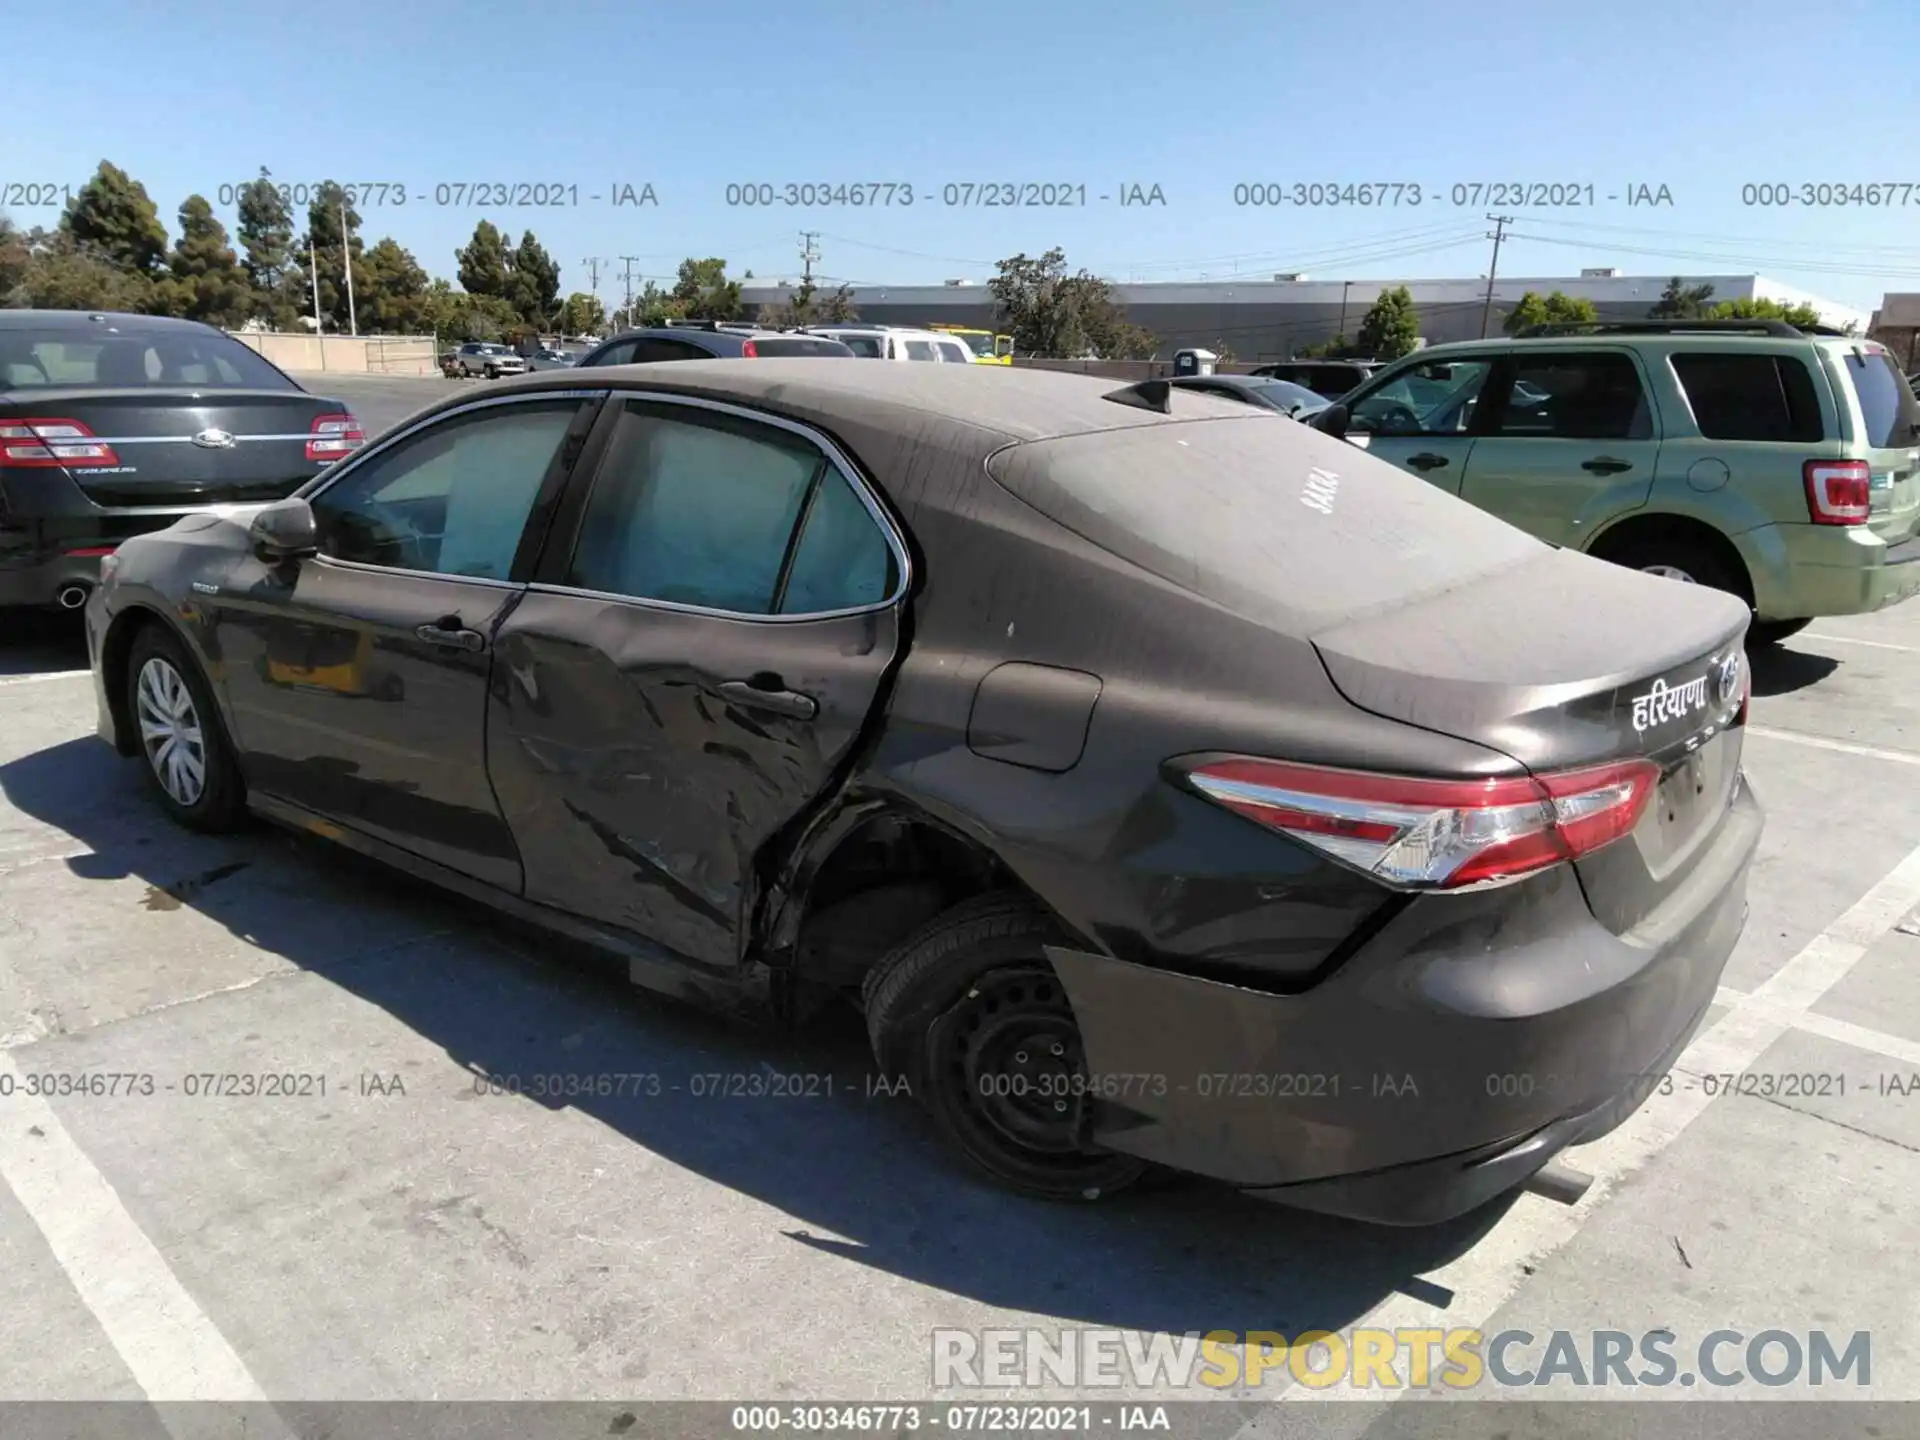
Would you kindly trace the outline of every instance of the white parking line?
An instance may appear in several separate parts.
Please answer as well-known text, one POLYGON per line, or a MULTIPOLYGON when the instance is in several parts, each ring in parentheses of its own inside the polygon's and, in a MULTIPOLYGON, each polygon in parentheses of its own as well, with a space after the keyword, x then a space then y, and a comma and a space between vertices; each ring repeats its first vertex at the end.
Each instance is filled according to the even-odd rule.
POLYGON ((92 672, 89 668, 76 670, 43 672, 11 676, 0 676, 0 687, 41 683, 90 676, 92 672))
MULTIPOLYGON (((1387 1329, 1430 1326, 1439 1321, 1451 1327, 1483 1329, 1520 1288, 1529 1267, 1564 1247, 1622 1182, 1674 1142, 1712 1101, 1702 1089, 1677 1089, 1669 1095, 1656 1094, 1611 1135, 1567 1153, 1568 1164, 1594 1175, 1593 1185, 1577 1206, 1568 1207, 1526 1194, 1494 1229, 1464 1256, 1422 1278, 1452 1293, 1452 1302, 1437 1314, 1433 1303, 1396 1293, 1352 1324, 1387 1329)), ((1759 987, 1737 998, 1725 1015, 1695 1038, 1674 1068, 1696 1074, 1743 1073, 1792 1027, 1818 1031, 1830 1023, 1807 1013, 1920 899, 1920 847, 1914 848, 1889 874, 1759 987)), ((1317 1389, 1295 1385, 1280 1393, 1281 1401, 1380 1402, 1408 1398, 1413 1388, 1384 1392, 1344 1387, 1317 1389)), ((1261 1433, 1258 1418, 1238 1433, 1247 1438, 1261 1433)))
POLYGON ((1904 764, 1920 764, 1920 753, 1879 748, 1793 731, 1785 731, 1749 724, 1747 730, 1751 736, 1904 764))
POLYGON ((1802 638, 1833 643, 1851 644, 1871 648, 1876 648, 1906 653, 1918 653, 1914 647, 1837 635, 1822 632, 1822 633, 1805 633, 1802 638))
MULTIPOLYGON (((268 1399, 237 1355, 177 1279, 151 1241, 125 1209, 112 1186, 79 1148, 44 1098, 28 1093, 25 1076, 9 1054, 0 1056, 0 1175, 41 1231, 61 1267, 150 1401, 264 1401, 268 1399)), ((184 1433, 198 1433, 206 1421, 180 1416, 184 1433)), ((167 1409, 158 1416, 172 1430, 167 1409)))

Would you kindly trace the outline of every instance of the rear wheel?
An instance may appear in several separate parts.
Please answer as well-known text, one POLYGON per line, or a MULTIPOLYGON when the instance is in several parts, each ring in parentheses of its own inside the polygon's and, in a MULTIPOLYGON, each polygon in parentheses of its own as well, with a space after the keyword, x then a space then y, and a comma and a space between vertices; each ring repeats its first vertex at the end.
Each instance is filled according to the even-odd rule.
POLYGON ((238 828, 244 814, 244 785, 210 690, 197 665, 176 636, 152 624, 134 639, 126 674, 127 711, 133 723, 148 776, 164 809, 179 823, 195 830, 221 832, 238 828))
POLYGON ((1751 602, 1743 576, 1710 548, 1686 536, 1650 536, 1625 541, 1616 548, 1603 551, 1599 557, 1623 566, 1684 583, 1697 584, 1724 591, 1751 602))
POLYGON ((1085 1064, 1078 1027, 1067 996, 1042 947, 1061 938, 1053 923, 1022 897, 995 895, 969 901, 936 917, 874 967, 862 989, 875 1056, 889 1079, 904 1078, 946 1139, 989 1176, 1012 1189, 1049 1200, 1097 1199, 1132 1185, 1150 1168, 1146 1162, 1096 1147, 1085 1139, 1089 1119, 1085 1064))

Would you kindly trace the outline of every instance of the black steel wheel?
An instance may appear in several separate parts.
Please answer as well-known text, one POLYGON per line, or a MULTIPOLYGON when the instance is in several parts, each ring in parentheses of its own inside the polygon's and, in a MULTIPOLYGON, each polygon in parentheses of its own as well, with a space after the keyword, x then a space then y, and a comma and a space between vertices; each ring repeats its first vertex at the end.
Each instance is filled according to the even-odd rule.
POLYGON ((1147 1162, 1101 1148, 1089 1139, 1092 1100, 1080 1035, 1068 996, 1041 948, 1058 937, 1055 925, 1022 897, 997 895, 965 903, 935 918, 881 962, 864 985, 869 1031, 876 1057, 891 1083, 903 1078, 948 1140, 985 1173, 1009 1188, 1051 1200, 1095 1200, 1129 1187, 1150 1169, 1147 1162))

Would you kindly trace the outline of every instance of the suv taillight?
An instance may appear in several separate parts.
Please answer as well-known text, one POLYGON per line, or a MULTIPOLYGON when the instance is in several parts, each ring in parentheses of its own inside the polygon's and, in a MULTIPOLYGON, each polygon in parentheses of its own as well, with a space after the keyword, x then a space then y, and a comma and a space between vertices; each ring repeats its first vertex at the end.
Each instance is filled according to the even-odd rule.
POLYGON ((322 462, 336 460, 366 444, 366 436, 359 422, 350 414, 330 414, 316 417, 311 426, 311 437, 306 445, 306 457, 309 461, 322 462))
POLYGON ((756 344, 753 340, 749 339, 743 342, 741 355, 746 358, 759 358, 759 353, 756 344))
POLYGON ((1651 761, 1637 759, 1542 775, 1459 781, 1397 776, 1238 757, 1205 762, 1183 770, 1188 783, 1209 800, 1399 887, 1442 889, 1519 876, 1583 857, 1628 834, 1639 821, 1661 773, 1651 761))
POLYGON ((33 418, 29 419, 0 419, 0 468, 86 468, 119 466, 119 459, 112 447, 98 440, 86 424, 67 418, 33 418))
POLYGON ((1868 462, 1856 460, 1829 461, 1811 460, 1804 463, 1803 474, 1811 523, 1825 525, 1852 526, 1866 524, 1870 513, 1871 468, 1868 462))

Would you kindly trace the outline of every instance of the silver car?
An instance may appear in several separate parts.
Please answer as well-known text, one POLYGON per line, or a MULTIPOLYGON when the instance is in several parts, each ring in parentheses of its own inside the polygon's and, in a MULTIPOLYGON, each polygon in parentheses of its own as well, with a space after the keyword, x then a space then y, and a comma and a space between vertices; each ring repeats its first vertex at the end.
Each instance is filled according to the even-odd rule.
POLYGON ((573 367, 578 357, 567 352, 549 347, 541 347, 527 360, 528 370, 539 371, 573 367))
POLYGON ((526 360, 507 346, 498 343, 469 342, 462 345, 455 353, 455 367, 458 374, 464 376, 482 375, 490 379, 505 375, 525 374, 528 368, 526 360))

